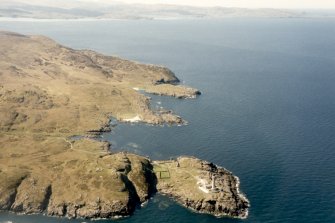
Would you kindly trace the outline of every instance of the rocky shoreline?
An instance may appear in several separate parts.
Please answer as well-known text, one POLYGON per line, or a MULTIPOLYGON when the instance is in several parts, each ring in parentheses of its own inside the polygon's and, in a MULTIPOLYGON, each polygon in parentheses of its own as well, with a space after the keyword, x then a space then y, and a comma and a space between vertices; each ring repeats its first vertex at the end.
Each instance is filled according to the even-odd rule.
POLYGON ((247 218, 250 205, 249 201, 239 188, 239 179, 229 171, 212 163, 192 157, 180 157, 175 161, 159 161, 158 164, 160 167, 165 166, 165 168, 169 169, 170 175, 169 179, 164 179, 158 180, 157 188, 159 192, 172 198, 185 207, 190 209, 195 212, 200 213, 210 214, 218 217, 222 217, 226 216, 230 217, 243 219, 247 218))
POLYGON ((130 215, 157 192, 167 194, 173 197, 183 205, 196 211, 221 216, 225 215, 242 218, 247 215, 248 202, 239 191, 239 182, 229 171, 204 161, 193 158, 181 157, 174 161, 152 161, 148 158, 125 152, 113 153, 109 143, 97 140, 92 137, 111 130, 110 116, 119 121, 139 121, 150 124, 185 124, 184 120, 171 111, 153 111, 150 107, 150 99, 135 90, 137 88, 155 94, 173 96, 177 98, 193 98, 200 94, 198 90, 177 84, 180 80, 166 67, 144 64, 101 54, 88 50, 76 50, 63 46, 44 36, 30 36, 9 32, 0 32, 0 50, 3 56, 0 65, 0 82, 6 84, 0 84, 0 211, 10 211, 26 214, 36 214, 43 213, 49 216, 92 219, 113 218, 130 215), (209 175, 216 177, 216 186, 208 190, 209 175))
MULTIPOLYGON (((89 219, 103 219, 124 217, 132 214, 136 208, 138 208, 145 203, 157 192, 170 197, 183 206, 195 212, 209 214, 219 217, 225 216, 243 219, 247 218, 250 205, 244 194, 240 192, 239 185, 239 179, 226 169, 217 166, 211 163, 191 157, 180 157, 173 161, 150 161, 149 159, 125 152, 113 154, 105 154, 104 159, 108 161, 106 166, 97 168, 96 171, 101 172, 105 172, 104 168, 119 176, 122 186, 117 187, 119 192, 126 192, 128 195, 128 199, 109 199, 105 196, 99 197, 97 191, 89 192, 92 194, 83 194, 81 190, 75 199, 58 198, 60 184, 51 184, 46 180, 39 177, 22 174, 19 178, 13 179, 13 183, 4 188, 4 181, 0 185, 0 210, 5 211, 10 211, 22 214, 36 214, 43 213, 49 216, 89 219), (200 188, 199 180, 205 180, 210 181, 209 178, 215 176, 215 188, 211 191, 204 191, 200 188), (162 177, 162 171, 169 171, 169 177, 162 177), (115 161, 126 161, 115 166, 115 161)), ((110 187, 116 186, 114 182, 110 187)), ((108 177, 113 177, 110 173, 108 177)), ((7 177, 12 178, 9 174, 7 177)))
POLYGON ((33 176, 28 173, 22 173, 18 178, 16 173, 0 172, 1 177, 6 174, 7 182, 0 182, 0 210, 5 211, 10 211, 22 214, 36 214, 43 213, 49 216, 90 219, 111 218, 117 218, 121 216, 128 216, 132 214, 134 210, 149 199, 156 191, 156 179, 153 173, 150 161, 145 158, 133 154, 121 153, 112 154, 104 153, 103 158, 104 165, 101 165, 93 171, 99 174, 98 179, 102 184, 111 184, 104 186, 108 188, 99 188, 106 193, 100 193, 98 188, 89 189, 89 184, 82 184, 80 189, 75 196, 62 196, 67 192, 63 187, 67 185, 59 185, 59 180, 51 183, 49 179, 39 176, 33 176), (120 193, 121 197, 118 199, 108 196, 108 193, 120 193), (112 178, 117 179, 117 182, 112 181, 107 178, 112 178))

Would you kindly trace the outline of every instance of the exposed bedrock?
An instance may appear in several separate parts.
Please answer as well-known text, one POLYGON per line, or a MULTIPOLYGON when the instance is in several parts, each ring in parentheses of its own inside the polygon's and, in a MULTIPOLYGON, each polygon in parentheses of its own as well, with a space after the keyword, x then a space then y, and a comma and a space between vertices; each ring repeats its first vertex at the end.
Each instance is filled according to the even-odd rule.
POLYGON ((31 214, 42 213, 47 213, 48 215, 72 218, 110 218, 130 215, 142 203, 148 200, 155 192, 157 181, 153 171, 153 167, 148 159, 133 154, 123 153, 118 153, 114 154, 106 154, 97 159, 98 165, 86 165, 85 161, 77 160, 63 165, 63 169, 56 178, 48 176, 44 176, 42 171, 40 175, 32 175, 28 172, 22 172, 2 171, 0 174, 1 181, 0 186, 0 209, 13 211, 19 213, 31 214))
POLYGON ((246 218, 248 214, 249 202, 245 196, 240 192, 239 185, 239 179, 229 171, 206 161, 191 157, 180 157, 176 160, 172 161, 157 161, 154 163, 155 171, 158 175, 158 183, 157 187, 158 191, 171 197, 184 206, 197 212, 211 214, 219 217, 226 216, 240 218, 246 218))

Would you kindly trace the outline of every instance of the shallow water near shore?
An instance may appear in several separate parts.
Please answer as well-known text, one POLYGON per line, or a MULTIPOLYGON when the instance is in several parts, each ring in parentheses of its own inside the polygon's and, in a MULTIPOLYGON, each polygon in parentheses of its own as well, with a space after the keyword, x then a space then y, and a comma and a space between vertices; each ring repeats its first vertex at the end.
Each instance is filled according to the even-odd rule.
MULTIPOLYGON (((174 71, 179 78, 187 84, 201 90, 203 94, 196 99, 181 100, 168 97, 153 96, 152 106, 162 106, 175 112, 190 123, 186 126, 150 126, 139 124, 119 124, 108 134, 104 134, 103 138, 112 142, 112 150, 116 151, 125 150, 147 156, 153 159, 166 159, 181 155, 192 155, 215 163, 228 169, 240 178, 242 191, 246 194, 251 203, 248 219, 244 220, 222 218, 218 219, 208 215, 196 214, 178 205, 168 198, 158 195, 131 217, 117 220, 117 222, 234 222, 270 222, 335 222, 335 148, 335 19, 226 19, 225 20, 147 21, 77 21, 33 22, 1 21, 0 29, 30 34, 41 34, 46 35, 67 46, 78 49, 87 48, 111 55, 116 55, 141 62, 165 65, 174 71)), ((0 212, 0 223, 8 221, 17 223, 90 222, 85 220, 73 220, 53 218, 38 215, 30 216, 19 216, 8 213, 0 212)))

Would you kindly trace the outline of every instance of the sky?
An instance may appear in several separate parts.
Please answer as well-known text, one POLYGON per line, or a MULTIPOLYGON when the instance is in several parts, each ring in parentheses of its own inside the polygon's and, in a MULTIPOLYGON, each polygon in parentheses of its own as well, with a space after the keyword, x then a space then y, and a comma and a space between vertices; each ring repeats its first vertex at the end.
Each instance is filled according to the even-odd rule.
MULTIPOLYGON (((319 8, 328 9, 335 9, 335 0, 119 0, 120 2, 133 3, 144 3, 153 4, 157 3, 170 4, 189 5, 198 6, 213 6, 234 7, 259 8, 308 8, 321 9, 319 8)), ((98 0, 93 0, 93 1, 100 1, 98 0)), ((88 1, 92 1, 92 0, 87 0, 88 1)))

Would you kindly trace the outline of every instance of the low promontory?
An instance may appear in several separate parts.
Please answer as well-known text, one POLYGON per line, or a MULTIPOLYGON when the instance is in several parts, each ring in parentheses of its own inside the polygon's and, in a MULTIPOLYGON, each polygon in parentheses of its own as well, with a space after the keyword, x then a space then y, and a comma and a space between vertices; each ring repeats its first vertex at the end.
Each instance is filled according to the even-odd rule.
POLYGON ((212 163, 192 157, 179 157, 175 160, 163 161, 154 161, 154 168, 158 181, 157 187, 158 191, 171 197, 184 206, 191 209, 196 212, 211 214, 218 217, 227 216, 245 219, 248 215, 249 202, 245 196, 239 191, 239 179, 229 171, 212 163))
POLYGON ((130 215, 138 207, 155 193, 159 192, 170 195, 183 205, 199 212, 243 218, 247 215, 248 201, 239 191, 239 180, 224 169, 194 158, 181 157, 174 161, 154 162, 147 158, 124 152, 114 153, 108 142, 102 142, 89 137, 83 137, 74 141, 72 135, 91 136, 110 130, 110 120, 112 116, 121 121, 139 121, 151 124, 183 124, 183 119, 172 112, 150 110, 150 99, 137 90, 139 89, 156 94, 173 96, 179 98, 192 98, 201 93, 197 89, 178 85, 179 80, 172 71, 162 66, 143 64, 97 53, 89 50, 76 50, 63 46, 44 36, 30 36, 9 32, 0 32, 0 210, 29 214, 43 213, 53 216, 62 216, 72 218, 110 218, 130 215), (186 191, 187 184, 191 189, 186 191))

